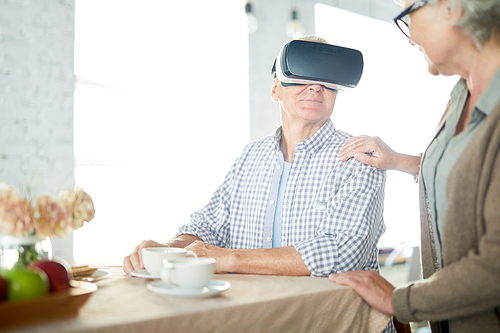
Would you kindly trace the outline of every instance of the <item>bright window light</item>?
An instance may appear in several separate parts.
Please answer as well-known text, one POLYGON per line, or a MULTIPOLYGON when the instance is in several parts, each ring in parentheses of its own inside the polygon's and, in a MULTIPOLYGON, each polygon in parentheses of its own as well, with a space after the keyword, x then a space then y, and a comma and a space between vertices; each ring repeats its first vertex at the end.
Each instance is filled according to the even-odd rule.
POLYGON ((76 0, 76 13, 75 70, 77 77, 77 87, 75 93, 75 176, 77 184, 87 190, 94 200, 96 211, 95 219, 74 233, 74 258, 76 263, 119 264, 143 239, 169 240, 180 225, 188 222, 192 212, 203 207, 249 139, 248 52, 247 28, 243 1, 223 0, 215 2, 197 1, 76 0))
MULTIPOLYGON (((358 87, 353 90, 339 93, 332 118, 336 128, 354 135, 371 135, 378 136, 398 152, 415 155, 424 151, 433 136, 439 121, 444 111, 452 89, 458 78, 454 77, 433 76, 427 73, 427 65, 422 54, 417 47, 411 47, 407 39, 394 24, 385 22, 322 4, 316 4, 315 9, 316 34, 327 39, 332 44, 361 50, 364 57, 364 71, 358 87)), ((420 244, 418 185, 414 183, 411 175, 389 170, 387 178, 384 216, 387 230, 380 241, 380 246, 395 247, 403 243, 409 246, 415 246, 420 244)))

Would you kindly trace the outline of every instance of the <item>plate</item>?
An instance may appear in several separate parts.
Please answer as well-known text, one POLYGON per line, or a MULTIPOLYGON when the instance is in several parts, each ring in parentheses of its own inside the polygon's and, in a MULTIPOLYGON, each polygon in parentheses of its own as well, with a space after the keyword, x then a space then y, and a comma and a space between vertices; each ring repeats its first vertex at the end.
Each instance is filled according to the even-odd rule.
POLYGON ((0 331, 6 329, 49 321, 74 316, 78 314, 79 309, 98 288, 94 283, 72 280, 70 283, 72 287, 66 291, 53 293, 35 299, 18 301, 8 301, 0 303, 0 331))
POLYGON ((144 270, 135 270, 130 273, 133 277, 145 278, 152 279, 160 279, 160 276, 152 275, 147 271, 143 269, 144 270))
POLYGON ((158 294, 176 298, 202 298, 211 297, 219 294, 223 291, 229 289, 231 285, 229 282, 220 280, 211 280, 208 286, 200 289, 179 289, 163 283, 162 281, 155 281, 148 284, 147 288, 153 292, 158 294))
POLYGON ((74 280, 90 282, 96 282, 109 277, 113 274, 109 271, 104 269, 97 269, 92 276, 88 277, 80 277, 74 278, 74 280))

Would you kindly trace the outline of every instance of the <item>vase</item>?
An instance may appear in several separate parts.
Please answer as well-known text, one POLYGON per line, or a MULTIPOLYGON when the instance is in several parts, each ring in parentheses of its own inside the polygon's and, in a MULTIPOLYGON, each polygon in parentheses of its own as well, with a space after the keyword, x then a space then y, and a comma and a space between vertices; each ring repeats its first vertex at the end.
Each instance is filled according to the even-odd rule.
POLYGON ((8 269, 25 267, 31 263, 43 259, 52 259, 52 244, 49 237, 41 237, 33 235, 27 236, 16 237, 8 235, 0 235, 0 269, 8 269))

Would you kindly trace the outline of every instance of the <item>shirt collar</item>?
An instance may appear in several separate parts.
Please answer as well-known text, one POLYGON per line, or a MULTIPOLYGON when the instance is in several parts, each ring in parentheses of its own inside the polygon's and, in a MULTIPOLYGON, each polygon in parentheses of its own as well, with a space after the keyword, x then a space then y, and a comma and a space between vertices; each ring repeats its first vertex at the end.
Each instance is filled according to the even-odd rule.
POLYGON ((488 115, 492 112, 493 108, 500 102, 500 93, 499 95, 500 87, 500 67, 496 72, 492 79, 484 91, 481 95, 476 103, 476 107, 482 112, 488 115))
POLYGON ((465 93, 466 94, 468 93, 468 89, 466 84, 466 80, 462 78, 460 78, 452 90, 451 94, 451 98, 452 100, 458 98, 465 93))
MULTIPOLYGON (((335 133, 335 128, 330 118, 326 123, 315 133, 310 137, 296 145, 296 150, 304 148, 311 154, 318 152, 330 139, 335 133)), ((282 127, 280 126, 275 133, 275 141, 274 141, 276 149, 280 150, 280 144, 282 136, 282 127)))

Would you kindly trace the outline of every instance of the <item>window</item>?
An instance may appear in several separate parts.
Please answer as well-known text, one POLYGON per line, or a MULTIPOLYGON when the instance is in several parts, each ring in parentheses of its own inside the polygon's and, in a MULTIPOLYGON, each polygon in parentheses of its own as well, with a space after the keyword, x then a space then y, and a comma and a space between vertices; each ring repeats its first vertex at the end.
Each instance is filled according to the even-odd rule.
MULTIPOLYGON (((359 84, 355 89, 339 93, 332 119, 337 129, 344 131, 353 135, 373 135, 378 136, 397 152, 415 155, 424 151, 432 138, 439 121, 444 111, 452 89, 458 78, 454 77, 433 76, 427 73, 427 64, 418 47, 411 47, 407 39, 394 24, 385 22, 318 3, 315 7, 316 34, 325 38, 331 43, 360 50, 364 57, 364 72, 359 84)), ((418 187, 410 175, 395 171, 388 171, 387 176, 384 216, 387 229, 380 241, 379 246, 397 247, 402 242, 409 246, 420 245, 418 187)))
POLYGON ((202 208, 248 140, 248 45, 245 15, 242 2, 230 0, 213 2, 197 1, 164 1, 76 0, 75 72, 77 76, 75 96, 75 177, 77 185, 83 187, 93 197, 96 210, 95 219, 74 233, 74 262, 118 264, 144 239, 153 238, 159 241, 170 239, 180 225, 186 223, 194 210, 202 208))

